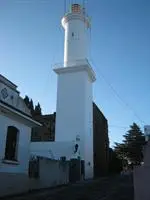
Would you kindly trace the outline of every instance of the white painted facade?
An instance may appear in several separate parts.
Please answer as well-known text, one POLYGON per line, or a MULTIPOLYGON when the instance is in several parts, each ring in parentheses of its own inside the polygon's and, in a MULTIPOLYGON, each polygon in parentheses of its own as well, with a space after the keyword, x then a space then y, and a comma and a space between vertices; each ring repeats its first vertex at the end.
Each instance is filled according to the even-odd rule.
POLYGON ((72 63, 76 63, 77 60, 81 60, 81 61, 85 62, 87 58, 87 28, 88 20, 85 15, 84 15, 82 10, 81 9, 80 13, 69 13, 62 18, 62 26, 63 26, 65 31, 64 48, 64 66, 66 67, 71 65, 72 63))
POLYGON ((15 119, 13 120, 10 118, 4 115, 3 116, 1 112, 0 115, 0 161, 1 159, 0 168, 0 172, 20 173, 24 173, 28 174, 29 153, 30 138, 31 128, 19 122, 15 121, 15 119), (18 160, 17 162, 9 161, 4 160, 5 150, 6 141, 7 131, 8 126, 11 126, 9 125, 14 126, 19 130, 18 153, 18 157, 17 155, 18 160))
POLYGON ((80 156, 81 159, 85 161, 85 178, 88 179, 93 177, 93 97, 92 84, 95 80, 95 75, 87 59, 87 36, 88 20, 83 11, 79 6, 79 12, 75 13, 71 12, 65 15, 62 20, 62 24, 65 30, 64 55, 64 66, 54 68, 55 73, 58 75, 57 86, 57 94, 56 117, 55 142, 32 142, 30 146, 31 155, 36 155, 58 160, 63 156, 65 156, 67 160, 80 156), (74 154, 75 143, 79 145, 78 152, 74 154), (78 141, 76 140, 78 137, 78 141))
POLYGON ((28 109, 23 100, 19 95, 20 94, 18 90, 17 91, 17 86, 13 83, 11 82, 1 75, 0 76, 0 100, 4 102, 5 103, 9 104, 9 105, 14 107, 28 115, 31 116, 29 109, 28 109))
POLYGON ((39 157, 39 178, 37 179, 33 178, 29 178, 26 174, 20 173, 0 173, 0 179, 3 180, 3 184, 1 184, 0 189, 0 197, 2 197, 6 195, 10 195, 28 192, 35 189, 39 189, 53 187, 60 185, 69 183, 69 162, 62 163, 61 161, 52 160, 47 158, 39 157))
POLYGON ((35 156, 39 156, 55 160, 60 160, 64 155, 66 158, 66 160, 70 160, 71 157, 73 157, 74 148, 75 142, 66 141, 66 142, 59 141, 57 142, 31 142, 30 147, 30 151, 31 155, 35 156))
POLYGON ((31 128, 34 126, 40 126, 40 124, 32 119, 31 116, 29 109, 26 106, 23 100, 19 95, 19 93, 17 90, 17 86, 16 86, 0 74, 0 175, 1 177, 1 173, 13 173, 28 174, 28 168, 30 152, 29 152, 31 133, 31 128), (16 157, 15 161, 14 159, 6 159, 5 150, 6 152, 6 142, 8 135, 8 127, 11 127, 9 126, 14 127, 18 130, 17 138, 16 157))
POLYGON ((145 125, 144 128, 145 139, 147 142, 150 138, 150 125, 145 125))
POLYGON ((60 185, 67 184, 69 181, 69 162, 65 162, 65 164, 64 164, 60 161, 53 160, 46 158, 39 157, 39 179, 30 179, 29 182, 30 189, 37 189, 53 187, 60 185))
POLYGON ((92 108, 93 103, 92 84, 95 80, 95 75, 87 59, 87 40, 86 33, 88 25, 88 20, 84 12, 78 4, 73 4, 71 12, 65 15, 62 20, 62 24, 65 30, 65 36, 64 59, 64 67, 58 68, 53 69, 58 75, 57 90, 56 123, 56 129, 55 134, 56 142, 73 141, 79 134, 80 140, 79 144, 80 148, 80 156, 85 162, 85 178, 93 178, 93 106, 92 108))

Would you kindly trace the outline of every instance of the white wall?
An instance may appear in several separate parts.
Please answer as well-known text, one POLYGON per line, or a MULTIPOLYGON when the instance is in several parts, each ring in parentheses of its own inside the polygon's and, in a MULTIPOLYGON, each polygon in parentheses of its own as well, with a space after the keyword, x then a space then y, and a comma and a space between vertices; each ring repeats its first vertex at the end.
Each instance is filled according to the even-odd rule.
POLYGON ((74 142, 31 142, 30 147, 30 154, 33 155, 41 156, 53 159, 59 160, 61 156, 66 156, 67 161, 68 160, 72 157, 74 148, 74 142))
POLYGON ((81 136, 80 137, 80 151, 81 159, 84 159, 86 163, 85 170, 86 178, 92 178, 93 176, 93 126, 92 122, 93 118, 92 105, 92 84, 86 71, 81 71, 69 73, 65 73, 59 74, 58 79, 57 99, 56 120, 56 133, 55 137, 56 141, 70 141, 75 140, 77 135, 81 136), (90 163, 90 166, 86 164, 90 163))
POLYGON ((27 174, 17 173, 12 173, 0 172, 0 182, 1 180, 0 189, 0 197, 3 196, 22 193, 24 192, 27 192, 29 189, 29 179, 27 174))
POLYGON ((150 137, 150 125, 145 125, 144 128, 145 140, 148 141, 149 141, 150 137))
POLYGON ((27 192, 30 190, 37 189, 46 188, 59 185, 66 184, 69 182, 69 163, 67 162, 64 164, 61 163, 57 161, 53 161, 48 159, 41 159, 40 157, 39 164, 39 175, 40 177, 38 179, 30 178, 25 174, 17 173, 1 173, 0 171, 0 180, 3 180, 3 184, 0 185, 0 196, 10 195, 15 194, 24 193, 22 192, 27 192))
POLYGON ((30 152, 29 151, 31 128, 27 127, 27 126, 9 118, 5 116, 0 113, 0 172, 4 172, 21 173, 28 173, 28 164, 30 152), (3 163, 3 159, 5 154, 5 150, 7 131, 7 127, 10 126, 15 126, 19 131, 19 135, 18 154, 18 165, 6 164, 3 163))
POLYGON ((87 97, 85 101, 85 111, 86 109, 85 115, 87 126, 86 124, 85 139, 85 169, 85 173, 87 178, 92 178, 93 176, 93 103, 92 98, 93 100, 92 89, 92 85, 91 83, 87 78, 86 83, 86 95, 87 97))
POLYGON ((70 141, 75 140, 77 135, 80 135, 81 155, 83 159, 84 153, 83 144, 84 140, 85 126, 86 126, 85 121, 85 110, 86 88, 86 82, 87 76, 86 72, 82 71, 82 72, 71 73, 61 74, 58 77, 57 103, 56 112, 57 113, 56 118, 56 131, 55 140, 58 141, 70 141))
MULTIPOLYGON (((133 178, 134 182, 134 192, 135 200, 141 200, 141 199, 145 200, 149 200, 150 198, 150 192, 149 188, 150 182, 150 142, 148 142, 147 145, 144 146, 144 153, 143 151, 144 157, 144 164, 142 166, 138 166, 134 168, 133 178)), ((150 128, 150 126, 146 127, 149 128, 150 128)))
MULTIPOLYGON (((83 60, 87 59, 88 55, 87 54, 87 29, 84 21, 80 19, 82 18, 80 16, 79 18, 75 17, 76 19, 72 19, 75 18, 73 16, 75 15, 72 15, 72 18, 70 21, 69 19, 67 23, 65 23, 64 29, 65 27, 65 32, 64 49, 64 63, 68 63, 68 64, 64 66, 69 66, 70 64, 71 63, 77 60, 83 60), (72 35, 73 32, 73 37, 72 35)), ((71 18, 71 17, 67 16, 69 17, 67 18, 71 18)), ((69 15, 71 16, 71 14, 69 15)))
POLYGON ((40 157, 40 165, 39 170, 40 168, 39 175, 39 179, 30 179, 30 189, 37 189, 50 187, 59 185, 66 184, 69 182, 69 163, 65 162, 65 164, 64 165, 58 161, 51 160, 43 158, 42 160, 40 157))
POLYGON ((0 100, 1 100, 14 107, 26 113, 26 114, 31 115, 30 112, 30 111, 23 100, 19 95, 19 92, 16 90, 14 90, 6 85, 4 83, 0 82, 0 91, 4 89, 7 89, 7 93, 8 95, 6 99, 4 99, 1 92, 0 93, 0 100), (12 98, 13 96, 13 100, 12 98))
POLYGON ((14 105, 16 107, 18 102, 19 94, 17 91, 12 89, 3 83, 0 82, 0 91, 5 88, 7 89, 8 97, 5 99, 3 99, 1 91, 0 94, 0 99, 11 105, 14 105), (13 100, 12 101, 11 96, 13 96, 13 100))

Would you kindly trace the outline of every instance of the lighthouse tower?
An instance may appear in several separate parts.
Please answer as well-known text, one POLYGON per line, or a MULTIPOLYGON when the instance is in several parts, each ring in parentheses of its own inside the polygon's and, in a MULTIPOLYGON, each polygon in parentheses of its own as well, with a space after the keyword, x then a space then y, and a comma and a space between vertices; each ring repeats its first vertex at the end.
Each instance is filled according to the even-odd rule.
POLYGON ((78 136, 78 143, 80 151, 80 158, 84 160, 85 172, 85 178, 93 178, 93 105, 92 88, 92 84, 95 80, 95 75, 88 61, 87 50, 87 34, 90 24, 84 8, 78 4, 72 4, 71 9, 62 19, 62 25, 65 31, 64 48, 64 62, 62 66, 54 69, 58 76, 56 116, 56 130, 55 135, 56 141, 74 141, 78 136))

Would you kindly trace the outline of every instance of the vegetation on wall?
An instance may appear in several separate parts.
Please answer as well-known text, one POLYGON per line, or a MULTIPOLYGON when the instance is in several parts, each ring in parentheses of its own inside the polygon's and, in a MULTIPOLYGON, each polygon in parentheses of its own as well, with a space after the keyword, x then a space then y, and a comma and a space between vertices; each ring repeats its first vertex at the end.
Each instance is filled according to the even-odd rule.
POLYGON ((42 112, 41 107, 38 101, 38 104, 34 106, 33 100, 31 99, 26 95, 24 99, 24 101, 27 107, 30 109, 32 117, 39 116, 37 115, 42 115, 42 112))

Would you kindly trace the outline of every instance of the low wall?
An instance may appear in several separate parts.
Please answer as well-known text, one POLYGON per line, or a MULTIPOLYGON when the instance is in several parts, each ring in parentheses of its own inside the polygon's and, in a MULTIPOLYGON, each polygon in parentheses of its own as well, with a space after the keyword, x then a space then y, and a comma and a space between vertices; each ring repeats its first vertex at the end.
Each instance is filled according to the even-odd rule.
POLYGON ((2 196, 16 194, 24 192, 27 192, 29 189, 29 184, 28 186, 29 182, 28 175, 24 174, 16 173, 9 173, 1 172, 0 175, 0 196, 2 196))
POLYGON ((150 182, 150 141, 148 141, 148 142, 144 147, 143 151, 144 157, 144 161, 142 166, 139 166, 134 169, 134 192, 135 200, 150 200, 150 186, 149 188, 150 182))
POLYGON ((43 158, 44 159, 40 159, 39 164, 40 165, 39 176, 41 178, 37 179, 31 178, 30 181, 30 189, 36 189, 45 188, 49 187, 54 186, 65 184, 67 184, 69 181, 69 164, 68 162, 64 162, 47 159, 43 158))
POLYGON ((23 174, 17 173, 19 174, 7 173, 0 173, 0 196, 10 195, 17 194, 25 192, 27 192, 30 190, 45 188, 61 185, 66 184, 69 182, 69 162, 65 162, 57 161, 43 158, 39 158, 39 178, 29 178, 27 174, 23 174))
POLYGON ((148 166, 140 166, 142 167, 138 167, 134 169, 134 200, 150 200, 150 187, 149 189, 150 181, 150 167, 148 166))

